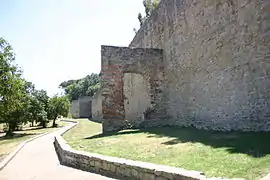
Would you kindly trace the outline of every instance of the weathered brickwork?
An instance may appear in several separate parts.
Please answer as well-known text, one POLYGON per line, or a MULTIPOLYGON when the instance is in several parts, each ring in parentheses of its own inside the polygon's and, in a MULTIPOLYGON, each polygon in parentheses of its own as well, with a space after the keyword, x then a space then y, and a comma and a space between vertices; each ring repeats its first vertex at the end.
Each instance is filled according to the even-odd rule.
MULTIPOLYGON (((102 75, 101 77, 103 81, 102 94, 103 98, 102 103, 103 125, 103 131, 113 131, 122 129, 127 128, 125 108, 125 100, 130 96, 124 95, 124 88, 125 84, 124 79, 124 75, 127 73, 133 73, 141 75, 143 80, 141 80, 149 83, 149 87, 145 87, 149 90, 148 94, 150 98, 150 109, 161 103, 162 99, 161 95, 164 89, 163 85, 164 83, 164 74, 163 59, 162 50, 156 49, 130 48, 124 47, 102 46, 101 54, 102 60, 102 70, 101 68, 102 75)), ((133 127, 140 125, 152 123, 162 123, 162 121, 155 121, 148 119, 138 124, 133 124, 133 127)), ((129 122, 134 119, 128 119, 129 122)))
POLYGON ((270 0, 264 0, 162 0, 158 8, 138 32, 129 47, 144 48, 154 48, 163 49, 163 61, 165 76, 165 80, 162 105, 166 107, 167 117, 166 122, 171 125, 190 126, 194 126, 198 128, 218 130, 270 131, 270 0))

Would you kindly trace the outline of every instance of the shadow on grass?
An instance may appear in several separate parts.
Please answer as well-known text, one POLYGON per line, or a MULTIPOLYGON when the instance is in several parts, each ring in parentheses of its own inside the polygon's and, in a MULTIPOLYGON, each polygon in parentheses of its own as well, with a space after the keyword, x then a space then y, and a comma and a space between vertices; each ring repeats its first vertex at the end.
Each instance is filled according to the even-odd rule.
POLYGON ((0 137, 0 141, 3 140, 8 140, 15 139, 19 138, 33 135, 38 135, 35 133, 15 133, 11 136, 4 136, 0 137))
POLYGON ((64 127, 64 125, 55 124, 57 125, 55 127, 49 126, 48 126, 45 128, 41 126, 27 128, 20 130, 19 131, 19 132, 30 131, 36 131, 42 129, 52 129, 64 127))
POLYGON ((95 120, 91 118, 88 118, 89 121, 94 122, 100 124, 102 124, 102 121, 100 120, 95 120))
POLYGON ((106 137, 110 136, 132 134, 141 133, 145 133, 150 134, 146 137, 150 138, 154 138, 171 137, 172 139, 168 141, 161 143, 167 145, 174 145, 180 143, 184 143, 188 142, 195 143, 201 143, 205 145, 210 146, 214 148, 226 148, 227 151, 231 153, 239 153, 246 154, 250 156, 258 158, 263 157, 270 154, 270 132, 226 132, 208 131, 191 128, 169 127, 161 127, 159 128, 148 128, 136 130, 129 130, 117 132, 108 133, 104 134, 99 134, 85 138, 86 139, 93 139, 106 137))
MULTIPOLYGON (((42 126, 39 126, 35 127, 24 128, 21 130, 19 130, 20 132, 25 131, 29 131, 32 130, 30 131, 34 130, 33 131, 37 130, 44 129, 42 126)), ((49 128, 49 127, 48 126, 48 128, 49 128)))

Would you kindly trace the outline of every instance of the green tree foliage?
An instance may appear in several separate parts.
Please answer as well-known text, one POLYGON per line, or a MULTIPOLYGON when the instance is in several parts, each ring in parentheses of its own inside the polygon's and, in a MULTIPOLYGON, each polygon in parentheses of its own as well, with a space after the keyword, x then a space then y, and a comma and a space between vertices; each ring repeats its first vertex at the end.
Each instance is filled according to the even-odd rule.
POLYGON ((141 27, 142 26, 146 19, 150 17, 152 13, 157 7, 160 2, 160 0, 143 0, 143 4, 145 9, 145 14, 144 18, 140 12, 138 15, 138 19, 140 23, 141 27))
POLYGON ((99 74, 92 73, 91 75, 87 75, 85 78, 77 80, 70 80, 63 82, 59 85, 63 90, 64 88, 65 93, 68 97, 71 100, 75 100, 82 96, 93 96, 96 91, 101 87, 100 83, 100 79, 99 74))
POLYGON ((47 117, 48 106, 49 98, 46 91, 44 90, 33 90, 31 94, 28 99, 28 104, 27 109, 26 109, 29 120, 32 124, 33 127, 34 122, 41 123, 39 124, 45 128, 48 122, 47 117))
POLYGON ((53 120, 53 127, 56 127, 56 119, 61 116, 66 117, 68 116, 69 110, 70 105, 69 100, 67 96, 63 96, 59 97, 56 95, 55 96, 50 99, 49 98, 48 109, 48 118, 53 120))
POLYGON ((0 85, 1 83, 0 90, 0 122, 6 122, 8 129, 8 133, 6 134, 11 134, 22 121, 24 121, 23 115, 24 108, 26 104, 25 100, 27 99, 27 87, 28 83, 21 77, 21 70, 14 63, 15 58, 15 54, 11 46, 2 38, 0 38, 0 85))
POLYGON ((36 90, 34 84, 25 80, 22 76, 22 72, 20 68, 15 64, 15 54, 12 48, 7 41, 0 37, 0 123, 5 123, 7 128, 7 135, 11 135, 21 124, 28 122, 36 122, 45 127, 47 122, 48 122, 48 118, 54 120, 54 127, 56 118, 60 115, 67 116, 69 109, 69 100, 65 97, 54 97, 50 99, 45 90, 36 90))
POLYGON ((37 98, 36 99, 42 103, 42 106, 44 106, 44 110, 47 111, 48 106, 49 96, 48 96, 46 91, 44 90, 36 90, 34 91, 33 92, 33 96, 37 98))

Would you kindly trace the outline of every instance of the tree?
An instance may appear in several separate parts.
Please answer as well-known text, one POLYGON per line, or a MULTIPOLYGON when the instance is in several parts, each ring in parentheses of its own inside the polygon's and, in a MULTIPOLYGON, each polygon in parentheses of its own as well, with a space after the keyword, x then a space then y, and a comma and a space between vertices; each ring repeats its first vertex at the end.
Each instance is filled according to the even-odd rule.
POLYGON ((44 90, 37 90, 33 91, 33 94, 37 99, 39 101, 43 104, 45 112, 46 111, 47 111, 49 99, 49 96, 48 96, 46 91, 44 90))
POLYGON ((33 99, 36 104, 33 108, 34 108, 35 116, 33 119, 40 123, 40 125, 44 127, 45 128, 47 124, 47 113, 48 109, 49 97, 47 94, 48 93, 44 90, 35 90, 33 93, 33 99))
POLYGON ((53 120, 53 127, 56 127, 56 119, 61 116, 66 117, 68 116, 69 110, 70 105, 69 100, 67 96, 63 96, 59 97, 56 95, 54 97, 50 98, 48 105, 48 118, 52 120, 53 120))
POLYGON ((100 88, 100 79, 99 74, 92 73, 91 75, 88 75, 84 78, 76 80, 70 80, 62 82, 59 86, 63 89, 64 89, 65 93, 68 97, 71 100, 75 100, 82 96, 93 96, 95 92, 97 92, 100 88))
POLYGON ((28 116, 29 120, 32 124, 32 127, 35 121, 40 123, 40 125, 42 125, 45 129, 46 125, 47 117, 47 113, 45 109, 45 105, 35 96, 30 96, 29 98, 29 102, 28 107, 26 111, 28 112, 28 116))
MULTIPOLYGON (((47 119, 47 112, 49 109, 49 98, 45 90, 35 90, 34 84, 25 80, 22 76, 22 71, 15 63, 15 54, 12 48, 9 43, 0 37, 0 123, 5 123, 7 127, 7 136, 11 135, 22 123, 30 122, 34 123, 35 121, 40 123, 44 127, 46 127, 47 119)), ((56 110, 62 112, 59 114, 63 114, 64 110, 58 107, 56 110)), ((66 107, 66 105, 60 104, 60 107, 66 107)))
POLYGON ((153 12, 157 7, 160 2, 160 0, 143 0, 143 4, 145 9, 145 13, 146 15, 144 18, 140 12, 138 15, 138 19, 140 23, 141 27, 143 24, 146 20, 146 19, 150 17, 153 12))
POLYGON ((13 51, 12 47, 4 39, 0 37, 0 85, 1 83, 0 90, 0 122, 6 123, 8 128, 7 135, 10 135, 15 130, 19 123, 20 123, 24 120, 23 115, 24 110, 26 102, 25 101, 27 98, 27 91, 26 87, 30 84, 26 82, 21 76, 22 72, 18 66, 14 64, 15 57, 15 53, 13 51))

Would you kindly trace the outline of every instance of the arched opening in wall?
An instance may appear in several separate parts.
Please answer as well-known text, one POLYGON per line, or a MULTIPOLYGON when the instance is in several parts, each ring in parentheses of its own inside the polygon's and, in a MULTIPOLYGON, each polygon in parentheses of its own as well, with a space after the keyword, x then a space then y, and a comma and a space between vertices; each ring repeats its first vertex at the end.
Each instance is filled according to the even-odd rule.
POLYGON ((144 120, 145 111, 149 108, 151 107, 150 85, 149 81, 142 76, 141 74, 133 73, 124 73, 123 80, 124 105, 125 111, 125 120, 133 127, 139 127, 140 125, 144 120))

